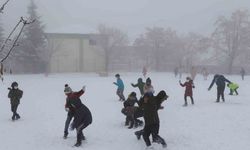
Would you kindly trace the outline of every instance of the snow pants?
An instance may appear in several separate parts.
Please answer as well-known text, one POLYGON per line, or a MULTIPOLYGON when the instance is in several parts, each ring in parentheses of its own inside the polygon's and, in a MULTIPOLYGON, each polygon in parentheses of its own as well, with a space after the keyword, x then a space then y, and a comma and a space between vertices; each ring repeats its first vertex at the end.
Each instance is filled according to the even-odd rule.
POLYGON ((119 100, 125 101, 125 98, 123 92, 125 91, 122 89, 117 89, 116 95, 117 94, 119 98, 119 100))
POLYGON ((159 124, 154 124, 150 125, 145 125, 144 129, 143 130, 143 138, 146 144, 146 146, 150 146, 151 144, 149 137, 151 134, 153 138, 153 142, 160 143, 158 144, 166 145, 166 143, 164 139, 158 135, 159 131, 159 124))
POLYGON ((223 86, 217 86, 217 98, 216 102, 219 102, 220 101, 220 97, 221 97, 223 102, 225 101, 224 95, 225 85, 223 86))
POLYGON ((13 114, 12 119, 13 120, 14 120, 21 117, 20 116, 17 112, 17 109, 19 104, 11 104, 11 110, 13 114))

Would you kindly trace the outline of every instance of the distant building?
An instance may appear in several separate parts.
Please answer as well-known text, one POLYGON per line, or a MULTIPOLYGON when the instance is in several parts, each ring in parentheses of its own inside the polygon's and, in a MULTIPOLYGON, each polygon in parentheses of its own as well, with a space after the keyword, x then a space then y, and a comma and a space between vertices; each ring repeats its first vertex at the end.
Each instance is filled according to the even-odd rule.
POLYGON ((54 73, 77 72, 95 72, 99 73, 105 71, 105 54, 103 49, 98 44, 98 40, 103 37, 97 34, 79 34, 57 33, 46 33, 46 36, 48 40, 50 55, 48 72, 50 73, 54 73))

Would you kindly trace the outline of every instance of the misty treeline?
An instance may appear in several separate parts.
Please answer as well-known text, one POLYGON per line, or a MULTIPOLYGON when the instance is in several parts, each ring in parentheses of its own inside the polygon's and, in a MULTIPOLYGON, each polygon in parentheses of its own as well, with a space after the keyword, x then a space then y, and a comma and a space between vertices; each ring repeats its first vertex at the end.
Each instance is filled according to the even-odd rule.
MULTIPOLYGON (((218 17, 214 25, 214 30, 208 37, 197 33, 193 33, 183 34, 170 27, 149 27, 131 43, 127 34, 118 28, 102 24, 97 27, 98 33, 105 37, 98 41, 99 46, 105 51, 106 71, 115 71, 119 70, 124 71, 136 71, 140 70, 144 67, 150 68, 150 70, 161 71, 173 71, 176 67, 180 68, 183 72, 187 72, 193 67, 201 68, 205 67, 210 70, 218 71, 228 73, 238 72, 241 67, 250 69, 249 65, 250 59, 250 23, 248 10, 237 10, 228 17, 222 16, 218 17)), ((27 9, 28 11, 28 16, 27 20, 34 20, 36 21, 24 28, 23 34, 13 51, 5 62, 5 65, 10 68, 14 68, 15 72, 30 73, 42 73, 47 72, 50 60, 54 49, 49 44, 44 31, 45 27, 40 17, 37 12, 37 7, 33 1, 31 0, 27 9)), ((4 41, 4 37, 2 25, 0 23, 0 43, 4 41)))
POLYGON ((198 33, 178 34, 178 32, 172 28, 168 27, 154 27, 146 28, 144 33, 135 39, 132 45, 128 43, 128 36, 119 29, 102 25, 99 28, 100 33, 109 35, 109 37, 113 43, 106 47, 109 61, 109 70, 123 70, 132 71, 143 67, 144 66, 156 71, 171 71, 177 67, 184 72, 189 72, 192 67, 196 67, 198 70, 202 70, 202 68, 206 68, 214 72, 228 73, 230 74, 234 72, 237 73, 243 67, 249 69, 250 55, 250 27, 249 12, 246 10, 238 10, 233 12, 230 17, 221 16, 217 18, 216 22, 214 24, 214 30, 210 36, 204 36, 198 33))

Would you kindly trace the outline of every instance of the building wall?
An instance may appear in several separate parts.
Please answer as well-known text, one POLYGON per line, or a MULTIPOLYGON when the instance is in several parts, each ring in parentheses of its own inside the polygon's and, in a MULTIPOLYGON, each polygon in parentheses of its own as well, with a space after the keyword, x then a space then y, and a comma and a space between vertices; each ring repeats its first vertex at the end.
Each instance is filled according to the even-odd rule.
POLYGON ((83 38, 78 36, 74 37, 74 36, 67 37, 63 36, 61 37, 57 35, 56 37, 49 37, 49 46, 52 50, 52 56, 50 60, 50 69, 49 69, 51 73, 77 72, 104 72, 105 66, 105 60, 102 49, 99 46, 90 44, 90 39, 89 39, 85 37, 83 38))

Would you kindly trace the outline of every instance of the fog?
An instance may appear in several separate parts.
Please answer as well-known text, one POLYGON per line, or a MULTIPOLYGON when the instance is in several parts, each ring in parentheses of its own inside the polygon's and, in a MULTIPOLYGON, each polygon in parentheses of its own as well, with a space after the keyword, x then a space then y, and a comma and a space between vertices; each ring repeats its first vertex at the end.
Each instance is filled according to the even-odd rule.
MULTIPOLYGON (((12 53, 4 65, 24 73, 59 72, 85 72, 134 71, 138 71, 145 67, 155 71, 173 71, 176 67, 184 72, 188 72, 195 67, 199 71, 207 69, 211 72, 235 73, 240 72, 241 66, 250 71, 250 30, 250 22, 249 18, 250 2, 249 0, 175 0, 73 0, 33 0, 34 6, 31 0, 10 0, 1 15, 1 22, 3 26, 5 36, 6 38, 22 15, 26 19, 38 19, 35 23, 25 30, 20 39, 15 48, 16 52, 12 53), (71 66, 63 63, 66 59, 72 61, 71 66), (73 53, 77 58, 70 57, 69 53, 73 53), (88 54, 88 56, 83 55, 85 50, 88 54), (87 69, 86 64, 91 66, 87 69)), ((8 49, 0 54, 1 60, 8 51, 8 49)), ((10 45, 14 38, 7 40, 6 44, 10 45)), ((0 5, 7 1, 1 0, 0 5)))
MULTIPOLYGON (((46 27, 46 32, 57 32, 84 33, 95 32, 97 25, 101 23, 117 27, 126 32, 131 40, 143 32, 145 27, 159 26, 164 27, 166 26, 171 27, 182 33, 192 32, 196 32, 204 34, 209 34, 213 29, 214 22, 219 15, 229 15, 235 10, 241 8, 250 8, 250 0, 179 0, 70 0, 35 0, 36 5, 38 6, 38 10, 46 27)), ((6 29, 7 32, 11 27, 22 14, 24 17, 27 10, 27 6, 30 0, 11 0, 8 5, 2 17, 6 29)), ((2 3, 5 0, 1 0, 2 3)))

